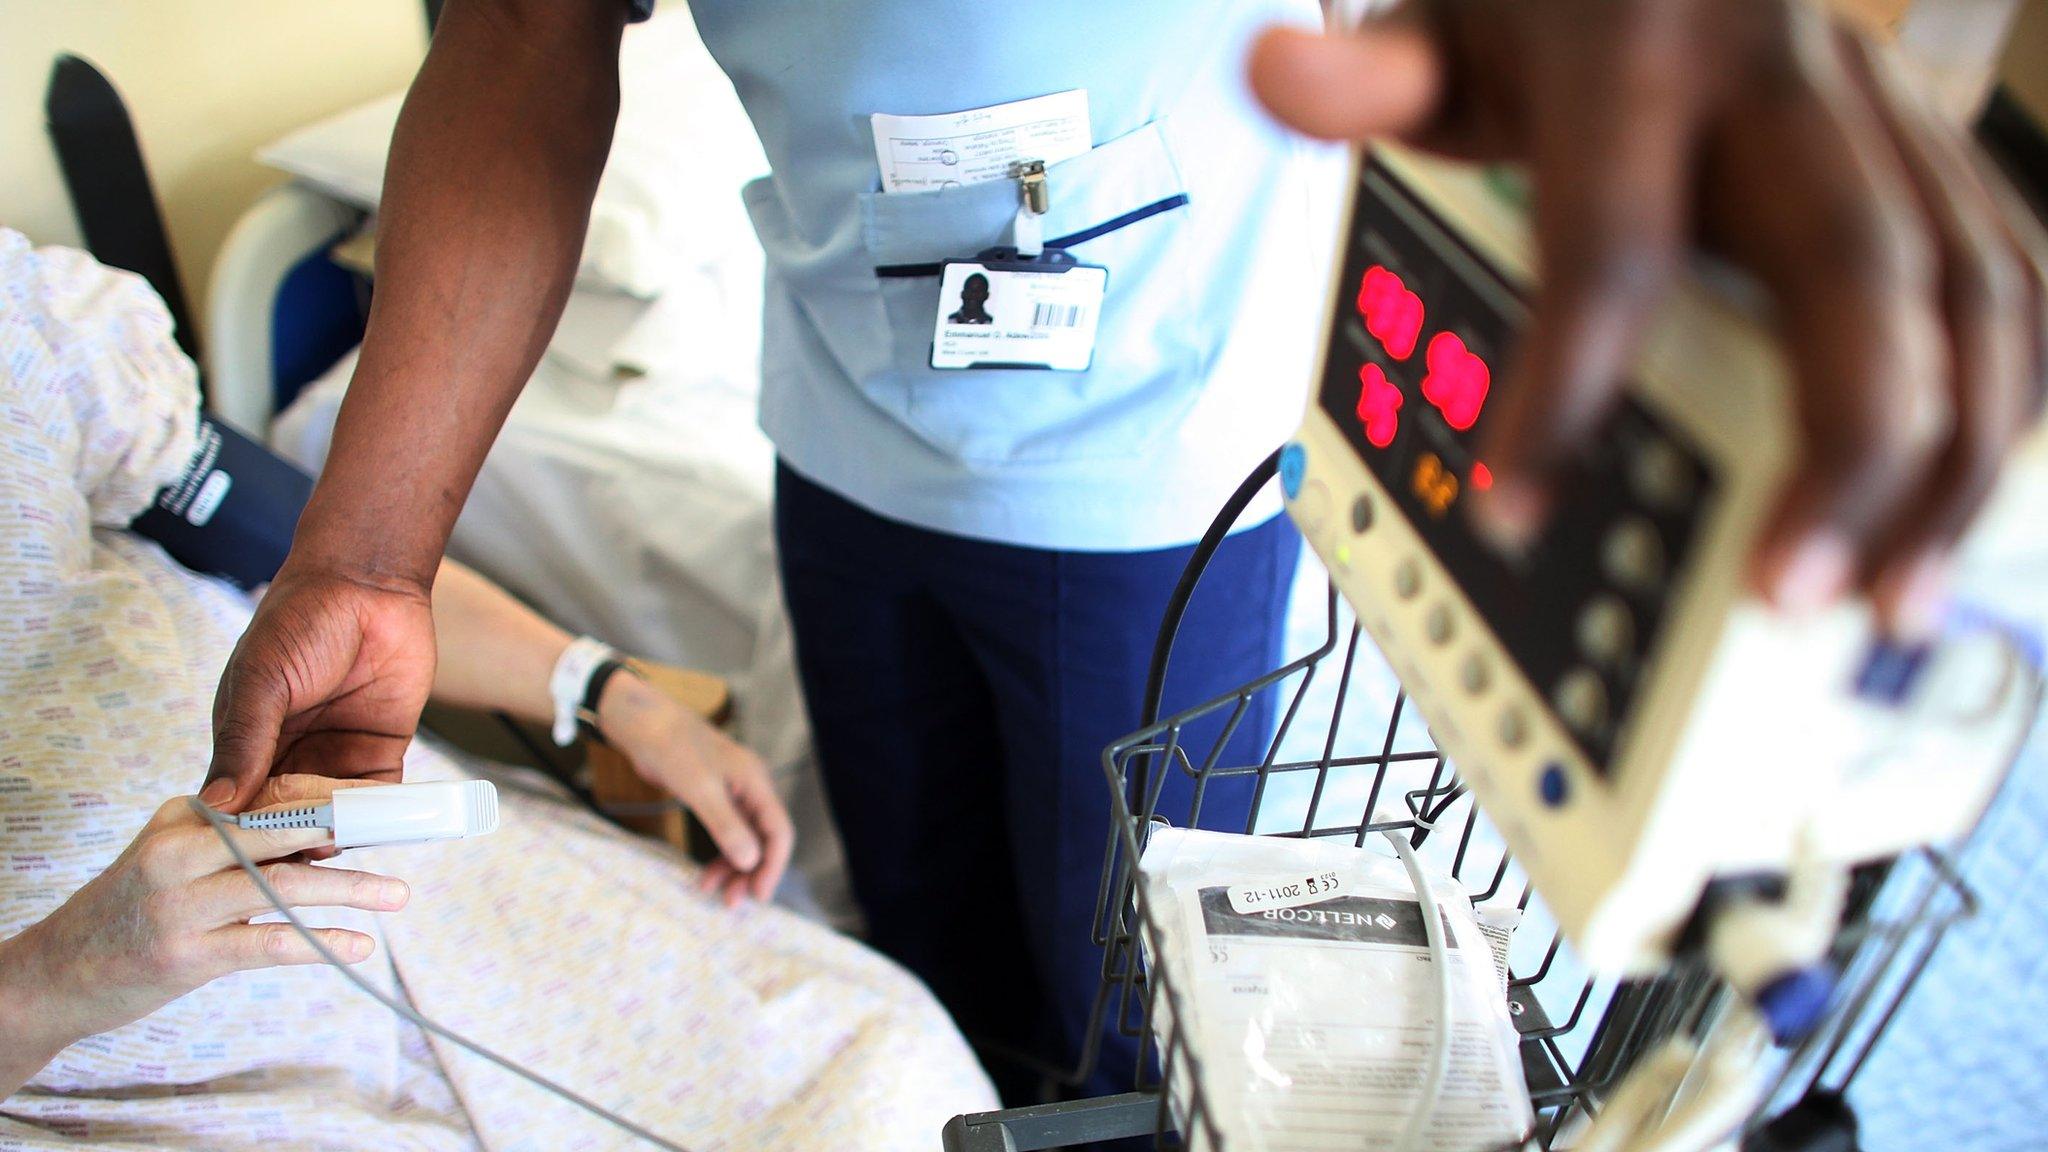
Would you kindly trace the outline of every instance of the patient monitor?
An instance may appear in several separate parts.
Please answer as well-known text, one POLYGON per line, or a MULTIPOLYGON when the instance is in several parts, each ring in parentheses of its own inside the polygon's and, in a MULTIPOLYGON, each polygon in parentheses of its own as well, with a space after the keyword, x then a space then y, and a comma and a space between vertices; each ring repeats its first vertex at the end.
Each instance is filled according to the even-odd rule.
POLYGON ((1379 146, 1360 155, 1326 323, 1323 360, 1299 435, 1281 454, 1288 509, 1586 960, 1609 971, 1653 968, 1676 949, 1715 879, 1784 876, 1795 857, 1844 865, 1965 833, 1988 802, 2032 713, 2033 671, 1996 632, 1955 633, 1921 649, 1881 643, 1863 602, 1792 620, 1749 598, 1745 564, 1797 449, 1787 370, 1766 330, 1696 276, 1658 313, 1620 405, 1560 491, 1546 530, 1524 551, 1499 548, 1473 532, 1463 503, 1492 480, 1474 446, 1512 379, 1506 370, 1535 270, 1515 188, 1497 174, 1379 146))

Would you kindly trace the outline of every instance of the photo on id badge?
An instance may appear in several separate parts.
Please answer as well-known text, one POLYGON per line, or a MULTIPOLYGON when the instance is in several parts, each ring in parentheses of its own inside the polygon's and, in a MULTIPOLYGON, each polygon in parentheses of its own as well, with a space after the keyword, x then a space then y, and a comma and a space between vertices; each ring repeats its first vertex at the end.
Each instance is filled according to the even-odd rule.
POLYGON ((933 369, 993 368, 1086 371, 1091 364, 1107 279, 1107 269, 1074 262, 960 260, 943 264, 930 363, 933 369))

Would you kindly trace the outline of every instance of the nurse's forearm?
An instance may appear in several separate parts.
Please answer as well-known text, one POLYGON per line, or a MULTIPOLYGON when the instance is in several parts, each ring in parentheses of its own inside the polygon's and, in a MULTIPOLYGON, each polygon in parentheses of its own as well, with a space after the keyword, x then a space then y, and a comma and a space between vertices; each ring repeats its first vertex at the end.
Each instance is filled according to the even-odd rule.
POLYGON ((338 420, 326 469, 300 522, 291 561, 381 584, 429 588, 452 526, 494 436, 551 334, 571 285, 618 109, 617 55, 626 5, 620 0, 449 0, 397 124, 382 201, 375 295, 359 363, 338 420))

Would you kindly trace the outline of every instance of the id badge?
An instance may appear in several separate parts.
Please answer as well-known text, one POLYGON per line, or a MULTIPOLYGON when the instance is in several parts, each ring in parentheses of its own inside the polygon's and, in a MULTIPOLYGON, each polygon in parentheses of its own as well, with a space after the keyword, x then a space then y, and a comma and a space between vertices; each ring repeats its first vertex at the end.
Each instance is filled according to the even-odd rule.
POLYGON ((1092 360, 1108 276, 1106 267, 1079 263, 1063 250, 1047 249, 1036 259, 1019 259, 1013 249, 991 249, 970 260, 947 261, 943 265, 930 362, 933 369, 987 368, 1086 371, 1092 360))

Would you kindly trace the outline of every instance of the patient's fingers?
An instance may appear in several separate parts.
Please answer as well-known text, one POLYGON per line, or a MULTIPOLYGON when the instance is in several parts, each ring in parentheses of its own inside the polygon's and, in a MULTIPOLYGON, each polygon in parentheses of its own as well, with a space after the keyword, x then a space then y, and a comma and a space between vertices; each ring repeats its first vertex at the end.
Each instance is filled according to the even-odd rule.
MULTIPOLYGON (((228 826, 220 830, 252 861, 259 863, 284 858, 304 851, 332 846, 331 829, 311 828, 244 829, 237 826, 228 826)), ((199 856, 203 866, 202 874, 234 866, 236 862, 233 855, 211 827, 196 830, 202 845, 199 856)))
POLYGON ((721 871, 726 873, 730 871, 721 858, 713 860, 703 868, 698 877, 696 887, 699 892, 707 893, 713 890, 719 882, 718 878, 721 871))
POLYGON ((750 870, 750 889, 754 898, 765 902, 771 899, 788 865, 794 847, 794 832, 790 818, 765 773, 747 775, 733 781, 735 799, 747 815, 763 841, 764 848, 758 866, 750 870))
MULTIPOLYGON (((190 796, 168 800, 151 823, 162 830, 159 834, 141 836, 134 846, 141 876, 156 890, 180 886, 233 865, 233 857, 203 813, 194 810, 190 796)), ((229 824, 221 829, 252 861, 269 861, 331 842, 331 833, 324 829, 281 829, 247 830, 229 824)))
POLYGON ((750 881, 748 875, 736 874, 726 884, 722 899, 726 908, 733 909, 738 907, 747 899, 750 881))
MULTIPOLYGON (((397 911, 409 900, 409 887, 401 880, 371 873, 292 862, 264 864, 258 871, 289 907, 346 907, 375 912, 397 911)), ((271 903, 240 868, 201 878, 188 889, 195 922, 207 929, 244 921, 255 915, 273 910, 271 903)))
MULTIPOLYGON (((215 929, 202 937, 216 972, 223 973, 275 966, 317 964, 326 961, 290 924, 267 923, 257 925, 239 924, 215 929)), ((334 928, 311 928, 312 935, 338 959, 347 963, 358 962, 370 956, 375 948, 374 940, 364 933, 334 928)))
POLYGON ((736 908, 746 899, 752 882, 750 874, 740 872, 732 867, 725 859, 721 858, 708 865, 699 880, 699 891, 720 901, 728 908, 736 908))
POLYGON ((717 846, 723 858, 740 871, 751 871, 761 862, 762 844, 751 823, 742 812, 726 780, 714 776, 696 777, 680 788, 678 798, 694 812, 717 846))
POLYGON ((707 894, 720 892, 736 873, 732 866, 721 856, 706 865, 698 880, 698 891, 707 894))

